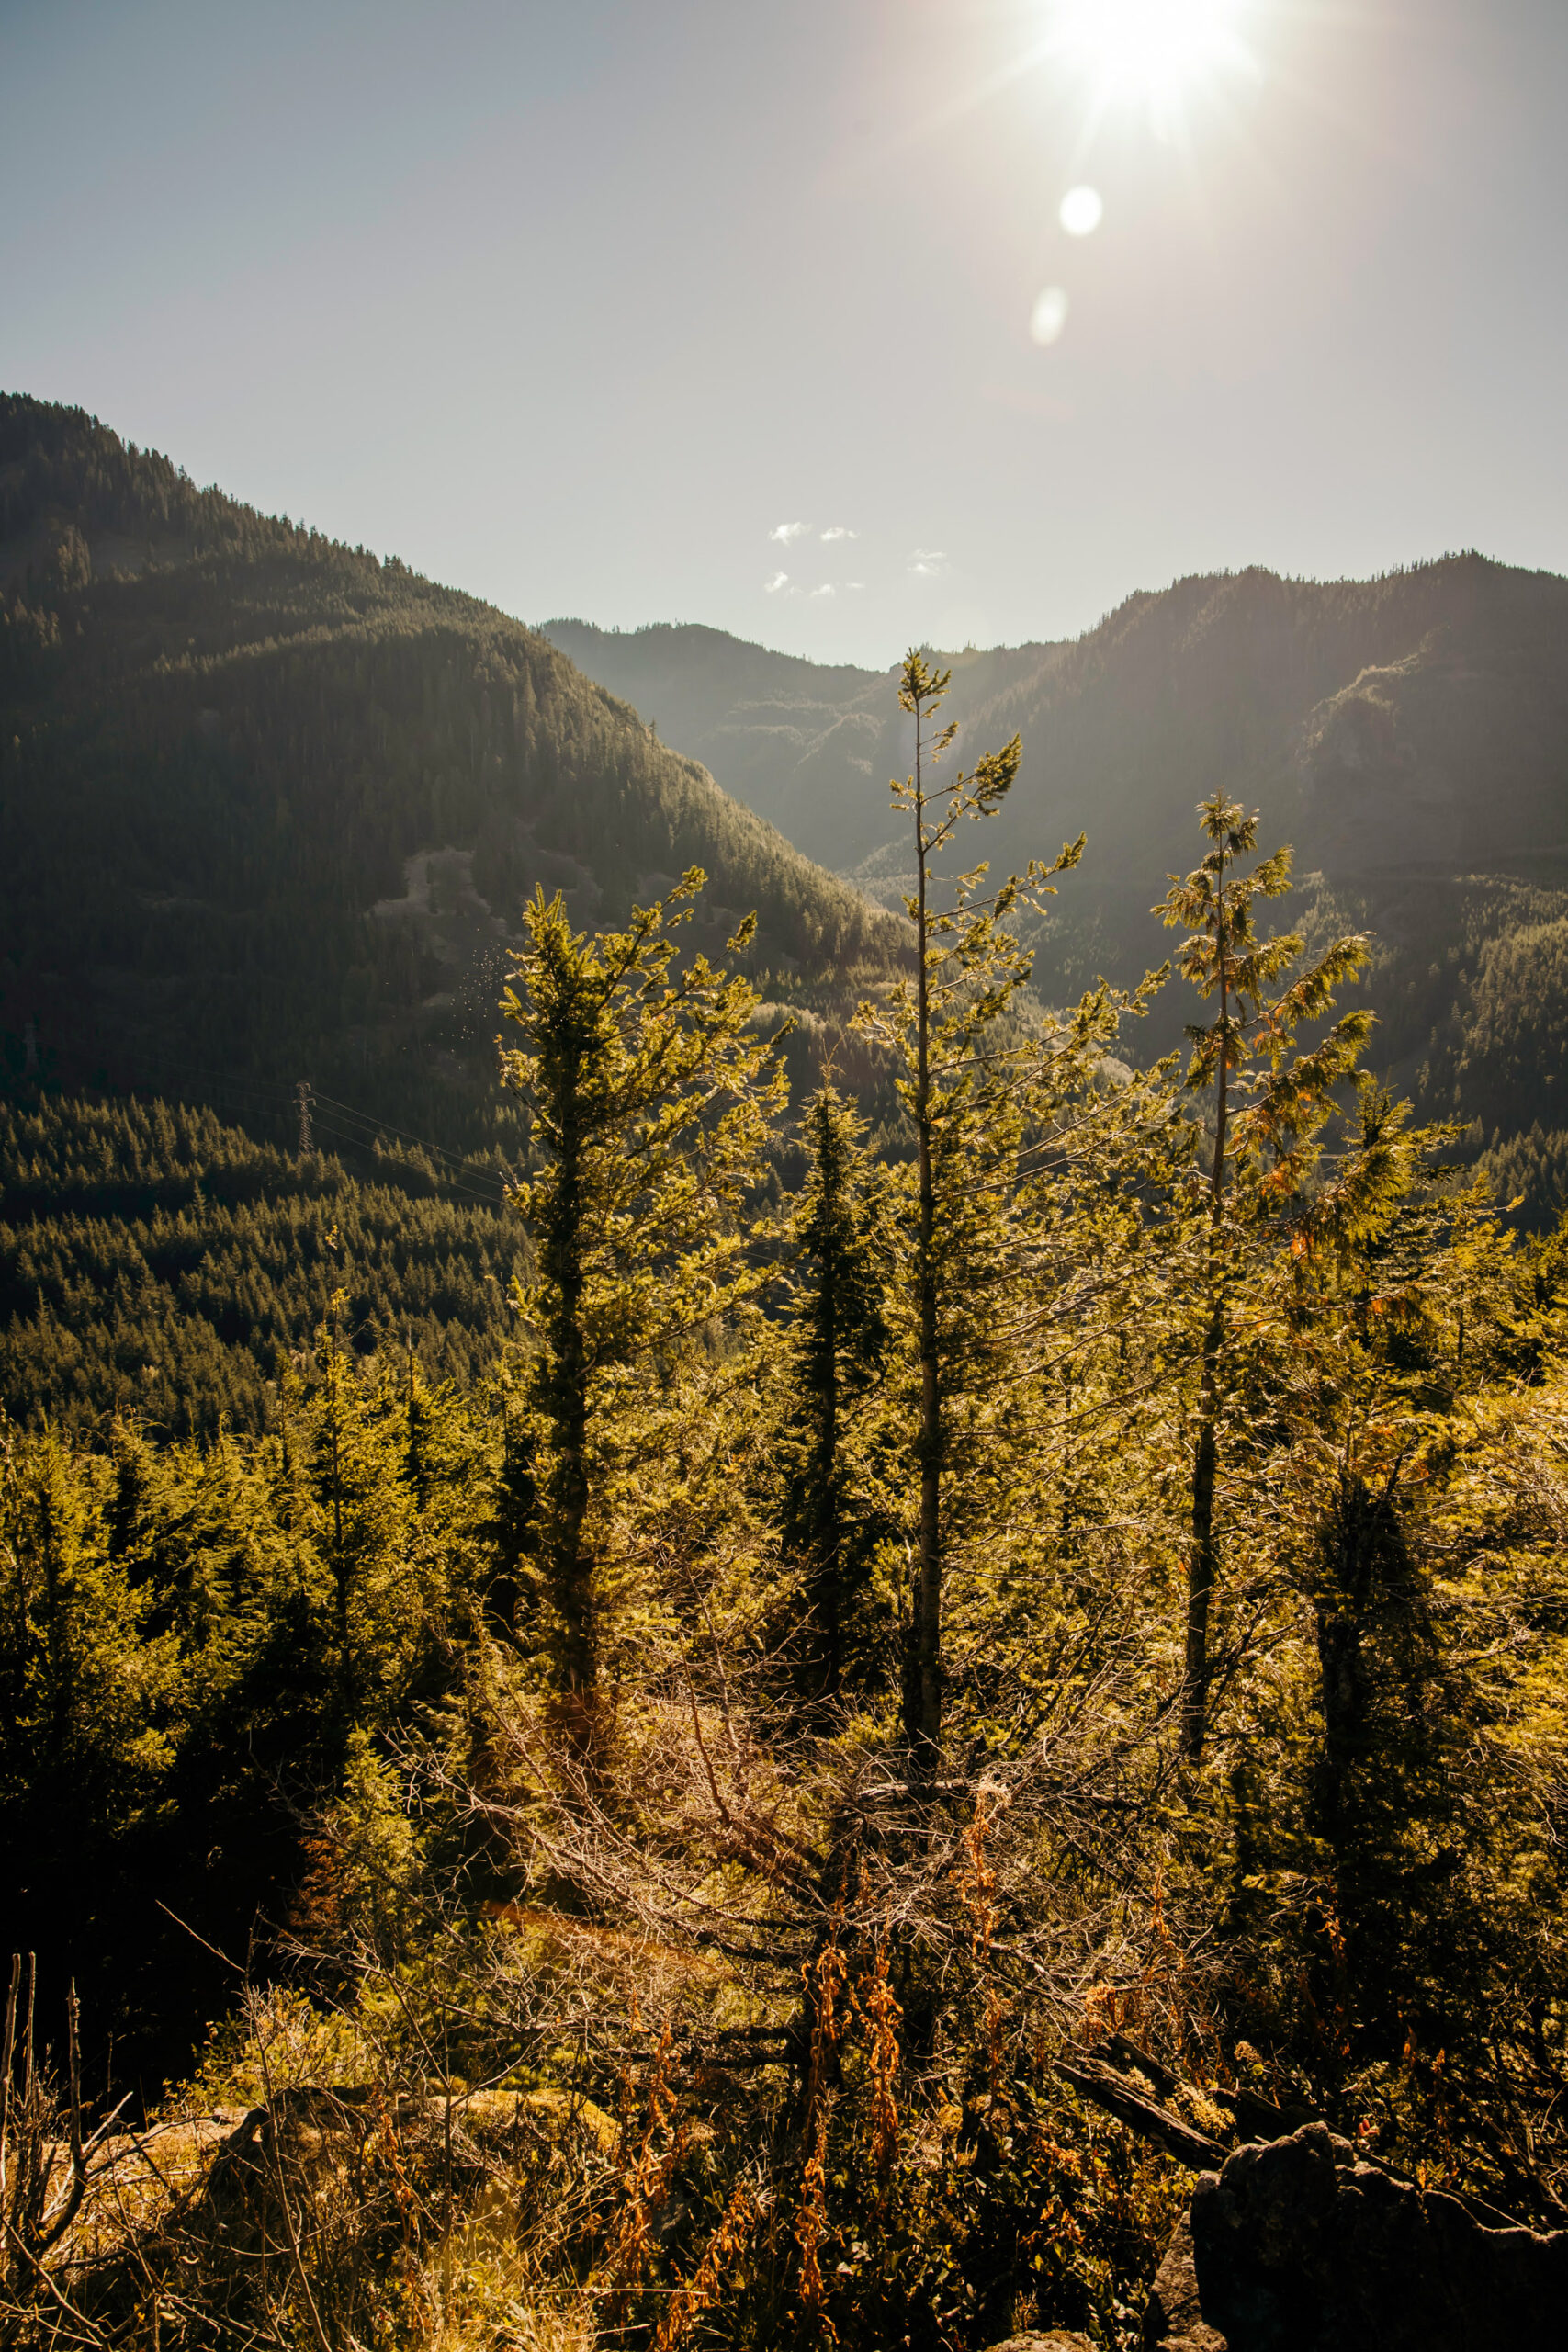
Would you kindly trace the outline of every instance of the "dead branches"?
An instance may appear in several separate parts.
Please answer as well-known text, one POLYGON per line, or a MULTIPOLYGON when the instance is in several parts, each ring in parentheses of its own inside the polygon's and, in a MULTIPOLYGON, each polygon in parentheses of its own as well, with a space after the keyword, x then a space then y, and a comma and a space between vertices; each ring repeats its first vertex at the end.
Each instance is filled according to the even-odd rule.
POLYGON ((87 2159, 82 2126, 78 2002, 73 1983, 67 1995, 67 2092, 63 2114, 51 2075, 35 2051, 36 1955, 14 1953, 6 2003, 0 2104, 0 2283, 14 2290, 19 2262, 23 2276, 40 2277, 42 2259, 64 2237, 81 2207, 87 2181, 87 2159), (66 2177, 57 2189, 54 2174, 62 2168, 66 2177))

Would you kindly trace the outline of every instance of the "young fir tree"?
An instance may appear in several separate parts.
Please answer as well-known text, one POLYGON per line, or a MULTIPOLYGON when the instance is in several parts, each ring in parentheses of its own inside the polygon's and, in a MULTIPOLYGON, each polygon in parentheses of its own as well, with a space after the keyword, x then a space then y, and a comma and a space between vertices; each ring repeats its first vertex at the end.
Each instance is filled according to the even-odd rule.
MULTIPOLYGON (((502 1006, 517 1043, 502 1048, 502 1083, 521 1092, 532 1115, 531 1148, 540 1170, 513 1193, 534 1238, 536 1272, 515 1294, 536 1343, 529 1400, 538 1433, 537 1504, 530 1537, 552 1608, 556 1679, 586 1748, 594 1747, 604 1638, 604 1509, 619 1438, 643 1406, 649 1374, 716 1329, 764 1279, 750 1255, 739 1213, 759 1175, 768 1135, 785 1101, 786 1080, 774 1046, 753 1026, 760 998, 748 980, 695 955, 678 961, 676 934, 705 877, 694 867, 663 902, 635 910, 626 930, 591 936, 573 932, 561 899, 538 894, 526 910, 527 938, 502 1006)), ((730 954, 743 954, 755 933, 749 917, 728 943, 730 954)))
POLYGON ((1193 1048, 1186 1080, 1189 1090, 1213 1097, 1212 1157, 1203 1207, 1199 1301, 1201 1317, 1197 1416, 1190 1480, 1190 1541, 1181 1706, 1181 1745, 1190 1763, 1201 1756, 1208 1715, 1211 1616, 1220 1571, 1215 1501, 1222 1426, 1233 1376, 1228 1296, 1247 1259, 1250 1233, 1298 1193, 1311 1168, 1318 1135, 1332 1111, 1334 1088, 1349 1077, 1371 1025, 1372 1014, 1361 1009, 1342 1017, 1314 1050, 1295 1052, 1296 1031, 1333 1009, 1335 989, 1359 970, 1371 944, 1363 935, 1343 936, 1273 996, 1303 951, 1294 933, 1260 940, 1255 929, 1255 904, 1290 888, 1291 852, 1280 848, 1245 874, 1232 869, 1256 848, 1258 819, 1217 791, 1198 808, 1201 826, 1213 846, 1186 878, 1176 877, 1156 910, 1168 926, 1189 932, 1179 952, 1180 969, 1205 1001, 1218 1000, 1213 1020, 1188 1029, 1193 1048))
POLYGON ((937 1765, 943 1719, 942 1610, 953 1496, 945 1491, 956 1415, 977 1366, 991 1375, 1011 1325, 1031 1252, 1021 1236, 1031 1155, 1065 1102, 1082 1089, 1115 1025, 1115 1008, 1101 991, 1063 1029, 1036 1040, 1017 1025, 1017 1002, 1033 962, 1008 925, 1053 888, 1051 877, 1078 863, 1083 837, 1049 865, 1032 860, 1026 873, 986 892, 987 866, 944 878, 940 865, 964 822, 992 815, 1010 789, 1022 754, 1019 738, 940 785, 931 772, 956 735, 956 726, 932 727, 951 678, 912 650, 902 667, 899 703, 915 721, 914 773, 891 786, 894 802, 911 820, 917 888, 905 903, 916 933, 914 982, 902 981, 886 1004, 861 1009, 862 1034, 890 1047, 903 1069, 897 1085, 914 1133, 915 1157, 899 1287, 912 1302, 918 1390, 910 1456, 919 1479, 918 1555, 909 1610, 902 1714, 916 1778, 931 1778, 937 1765))
POLYGON ((344 1727, 389 1671, 386 1638, 403 1601, 403 1630, 416 1638, 422 1613, 414 1599, 409 1559, 409 1532, 414 1510, 405 1484, 406 1432, 372 1410, 337 1324, 345 1295, 341 1289, 332 1294, 331 1320, 320 1328, 314 1363, 318 1379, 307 1408, 312 1437, 311 1483, 316 1502, 314 1540, 331 1579, 331 1629, 339 1709, 344 1727))
POLYGON ((1224 1461, 1232 1526, 1247 1530, 1262 1657, 1235 1683, 1231 1782, 1235 1865, 1226 1921, 1233 2026, 1294 2067, 1339 2129, 1365 2117, 1381 2153, 1413 2165, 1433 2146, 1466 2144, 1466 2183, 1522 2211, 1561 2216, 1538 2154, 1561 2083, 1563 1885, 1557 1826, 1568 1651, 1562 1633, 1561 1304, 1533 1293, 1530 1264, 1483 1195, 1439 1162, 1457 1130, 1412 1127, 1407 1106, 1367 1077, 1276 1227, 1233 1318, 1236 1401, 1224 1461))
POLYGON ((97 1462, 71 1449, 48 1429, 29 1437, 0 1422, 0 1805, 55 1808, 66 1821, 122 1824, 151 1794, 168 1757, 167 1713, 178 1684, 179 1645, 175 1634, 152 1626, 154 1592, 134 1583, 105 1538, 97 1462))
POLYGON ((799 1569, 807 1615, 803 1685, 811 1699, 836 1700, 844 1685, 856 1613, 886 1515, 869 1488, 859 1410, 880 1381, 891 1344, 883 1291, 888 1272, 885 1204, 866 1159, 863 1122, 830 1082, 809 1103, 803 1125, 809 1166, 795 1217, 794 1238, 801 1279, 792 1313, 792 1356, 782 1532, 785 1555, 799 1569))

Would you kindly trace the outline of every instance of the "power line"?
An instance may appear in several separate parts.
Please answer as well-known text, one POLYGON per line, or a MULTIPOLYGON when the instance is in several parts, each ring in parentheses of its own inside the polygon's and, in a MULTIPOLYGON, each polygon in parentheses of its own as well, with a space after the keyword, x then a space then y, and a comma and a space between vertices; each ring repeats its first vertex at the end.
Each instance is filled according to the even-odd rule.
MULTIPOLYGON (((452 1174, 439 1166, 434 1171, 437 1181, 455 1190, 462 1191, 493 1209, 502 1205, 504 1196, 499 1190, 493 1193, 481 1191, 463 1178, 452 1174)), ((370 1157, 371 1149, 365 1137, 341 1126, 335 1122, 321 1118, 318 1111, 313 1123, 321 1134, 332 1136, 370 1157)))
POLYGON ((494 1208, 503 1205, 506 1179, 499 1174, 491 1178, 497 1190, 482 1191, 471 1179, 487 1171, 418 1136, 372 1114, 317 1092, 308 1080, 299 1080, 291 1092, 282 1087, 261 1085, 152 1054, 142 1055, 143 1064, 193 1083, 197 1088, 215 1089, 277 1109, 297 1105, 299 1113, 299 1149, 306 1157, 312 1151, 317 1129, 368 1155, 373 1148, 365 1136, 320 1116, 316 1106, 325 1103, 369 1129, 375 1137, 389 1134, 415 1147, 438 1163, 434 1171, 438 1181, 494 1208))
MULTIPOLYGON (((494 1193, 478 1193, 476 1196, 498 1200, 502 1197, 505 1180, 471 1162, 463 1161, 437 1147, 400 1130, 390 1130, 435 1163, 434 1172, 442 1182, 471 1191, 475 1189, 474 1180, 493 1182, 497 1188, 494 1193)), ((314 1124, 322 1133, 333 1135, 362 1151, 372 1151, 379 1143, 382 1131, 379 1124, 348 1108, 346 1115, 360 1119, 373 1133, 373 1139, 343 1125, 336 1119, 322 1116, 318 1106, 314 1124)), ((318 1105, 324 1098, 315 1098, 318 1105)))
MULTIPOLYGON (((318 1092, 312 1097, 316 1102, 328 1104, 383 1134, 393 1136, 411 1143, 448 1166, 470 1173, 477 1172, 475 1161, 463 1159, 395 1125, 318 1092)), ((503 1184, 504 1179, 498 1177, 494 1181, 503 1184)))

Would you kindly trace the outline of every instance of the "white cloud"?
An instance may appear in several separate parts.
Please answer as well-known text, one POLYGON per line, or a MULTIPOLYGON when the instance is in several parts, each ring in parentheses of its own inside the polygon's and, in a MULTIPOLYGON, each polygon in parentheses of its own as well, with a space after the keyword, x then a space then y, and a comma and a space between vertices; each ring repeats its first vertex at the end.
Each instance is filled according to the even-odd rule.
POLYGON ((859 581, 852 581, 845 583, 847 591, 852 593, 864 591, 865 582, 859 581))
POLYGON ((779 570, 763 583, 764 593, 772 594, 781 592, 788 586, 789 577, 787 573, 779 570))
POLYGON ((832 598, 837 593, 835 586, 830 583, 824 583, 809 592, 812 598, 832 598))
POLYGON ((825 544, 844 540, 851 540, 858 538, 858 532, 840 525, 833 525, 823 529, 820 534, 821 542, 825 544))
POLYGON ((945 571, 948 561, 945 552, 937 550, 915 549, 908 559, 908 568, 911 574, 918 578, 928 578, 939 576, 945 571))
POLYGON ((813 526, 801 520, 783 523, 768 533, 769 541, 786 547, 809 533, 813 526))

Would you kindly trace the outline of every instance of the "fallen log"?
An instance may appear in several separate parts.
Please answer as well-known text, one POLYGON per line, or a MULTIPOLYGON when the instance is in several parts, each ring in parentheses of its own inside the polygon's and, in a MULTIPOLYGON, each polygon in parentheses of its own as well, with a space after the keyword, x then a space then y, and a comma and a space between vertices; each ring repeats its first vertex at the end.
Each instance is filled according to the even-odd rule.
MULTIPOLYGON (((1270 2140, 1284 2136, 1320 2118, 1311 2109, 1296 2104, 1280 2104, 1245 2088, 1228 2089, 1216 2086, 1206 2088, 1202 2096, 1211 2103, 1231 2114, 1243 2140, 1270 2140)), ((1111 2034, 1101 2045, 1125 2071, 1143 2073, 1161 2098, 1168 2100, 1179 2087, 1179 2078, 1168 2067, 1122 2034, 1111 2034)))
POLYGON ((1132 2079, 1099 2059, 1086 2054, 1056 2059, 1056 2072, 1082 2094, 1121 2121, 1160 2144, 1177 2159, 1196 2172, 1214 2171, 1224 2165, 1229 2153, 1222 2143, 1198 2131, 1180 2117, 1149 2098, 1132 2079))

